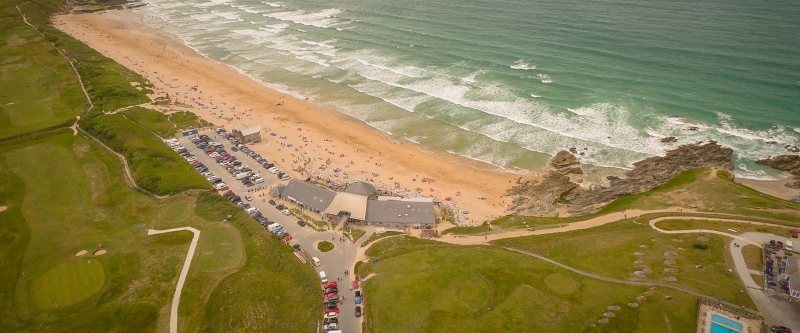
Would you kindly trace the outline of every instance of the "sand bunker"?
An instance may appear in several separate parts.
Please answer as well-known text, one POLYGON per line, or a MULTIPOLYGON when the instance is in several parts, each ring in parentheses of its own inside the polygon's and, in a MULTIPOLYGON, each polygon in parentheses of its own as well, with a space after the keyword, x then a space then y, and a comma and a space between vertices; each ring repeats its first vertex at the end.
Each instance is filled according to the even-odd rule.
POLYGON ((88 251, 86 250, 81 250, 77 252, 73 255, 77 257, 79 256, 82 256, 88 253, 88 251))
POLYGON ((676 263, 676 261, 674 260, 668 259, 670 260, 666 260, 665 259, 664 264, 669 265, 675 265, 676 263))
POLYGON ((674 273, 678 272, 678 269, 676 268, 665 268, 664 271, 670 273, 674 273))
POLYGON ((7 210, 8 207, 6 206, 0 206, 0 212, 2 212, 6 210, 7 210))
POLYGON ((637 265, 643 264, 646 262, 642 259, 636 259, 638 260, 634 261, 634 264, 637 265))
POLYGON ((603 324, 607 324, 609 321, 609 319, 607 318, 602 318, 598 320, 598 323, 603 324))
POLYGON ((643 256, 647 254, 644 252, 638 251, 633 254, 637 256, 643 256))
POLYGON ((102 250, 99 250, 93 253, 93 255, 98 256, 105 254, 107 251, 104 249, 100 249, 102 250))
POLYGON ((642 279, 646 278, 646 273, 645 273, 641 271, 636 271, 632 274, 638 278, 642 279))
POLYGON ((607 309, 610 311, 615 311, 620 310, 620 306, 616 305, 612 305, 607 307, 607 309))
POLYGON ((643 271, 645 274, 649 274, 653 272, 654 271, 650 268, 646 267, 642 269, 642 273, 643 271))
POLYGON ((646 248, 650 246, 649 245, 644 243, 642 244, 640 244, 641 249, 642 248, 646 248))
POLYGON ((630 303, 628 303, 628 306, 636 308, 637 307, 639 307, 639 304, 634 302, 630 303))
POLYGON ((641 295, 639 296, 637 296, 636 299, 638 301, 642 301, 646 300, 646 297, 641 295))
POLYGON ((671 257, 678 256, 678 253, 674 251, 670 250, 669 250, 665 252, 664 253, 663 255, 667 257, 671 257))
POLYGON ((603 315, 603 316, 608 318, 615 317, 615 314, 612 312, 605 312, 603 315))
POLYGON ((671 276, 665 276, 663 279, 663 280, 671 282, 677 282, 678 280, 679 279, 675 276, 669 275, 671 276))

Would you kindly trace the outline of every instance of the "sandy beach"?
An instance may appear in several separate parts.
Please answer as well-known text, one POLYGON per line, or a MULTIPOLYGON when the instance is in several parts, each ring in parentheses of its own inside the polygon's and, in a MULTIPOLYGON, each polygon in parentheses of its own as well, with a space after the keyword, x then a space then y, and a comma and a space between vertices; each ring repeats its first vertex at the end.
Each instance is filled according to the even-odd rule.
POLYGON ((153 98, 169 94, 172 100, 186 107, 168 106, 172 110, 188 110, 217 125, 229 127, 238 122, 250 125, 262 125, 262 141, 252 148, 296 178, 303 178, 297 170, 303 160, 311 157, 312 170, 321 171, 323 177, 373 180, 389 186, 403 188, 440 199, 451 198, 461 211, 468 211, 468 223, 478 224, 487 219, 504 215, 504 209, 511 199, 502 195, 520 175, 502 171, 492 166, 444 153, 424 152, 412 143, 393 139, 361 122, 338 112, 269 88, 227 66, 204 57, 171 36, 142 24, 139 15, 126 9, 95 13, 61 15, 53 19, 55 26, 110 58, 147 78, 155 86, 153 98), (324 172, 318 168, 326 164, 324 172))
POLYGON ((766 194, 771 195, 786 200, 791 200, 794 198, 800 198, 800 189, 794 189, 784 186, 787 184, 795 181, 794 179, 790 178, 778 180, 756 180, 740 178, 736 178, 736 182, 766 194))

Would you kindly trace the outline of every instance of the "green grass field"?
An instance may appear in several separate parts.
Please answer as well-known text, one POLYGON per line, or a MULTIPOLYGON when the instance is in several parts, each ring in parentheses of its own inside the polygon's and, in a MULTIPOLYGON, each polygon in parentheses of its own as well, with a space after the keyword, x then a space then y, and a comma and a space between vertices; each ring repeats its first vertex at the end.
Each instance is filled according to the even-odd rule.
MULTIPOLYGON (((787 236, 791 227, 768 226, 745 223, 740 223, 721 221, 710 221, 684 220, 677 219, 673 220, 663 220, 656 223, 656 226, 665 230, 677 230, 700 229, 716 230, 730 234, 740 234, 746 232, 757 232, 770 233, 779 236, 787 236), (736 233, 727 229, 735 229, 740 231, 736 233)), ((796 227, 800 227, 798 222, 796 227)))
POLYGON ((758 271, 762 271, 764 267, 763 258, 764 258, 762 249, 754 245, 745 245, 742 249, 743 256, 746 264, 748 268, 754 270, 758 271))
POLYGON ((583 277, 531 257, 494 247, 467 247, 450 245, 401 236, 376 242, 367 252, 369 256, 382 258, 377 264, 361 264, 358 274, 377 274, 364 283, 366 321, 364 325, 365 332, 630 332, 662 332, 667 323, 674 332, 689 332, 695 327, 696 298, 661 289, 657 290, 638 308, 630 308, 627 304, 646 291, 646 287, 634 287, 608 283, 583 277), (621 309, 609 324, 601 325, 596 323, 610 305, 620 305, 621 309), (665 295, 673 296, 671 300, 664 300, 665 295))
POLYGON ((32 285, 32 292, 36 306, 40 309, 56 309, 56 303, 60 307, 68 306, 88 298, 98 292, 103 286, 105 282, 104 270, 101 262, 95 259, 79 258, 71 258, 70 260, 54 267, 37 278, 32 285))
POLYGON ((709 235, 710 240, 706 242, 699 242, 693 234, 670 235, 660 233, 652 229, 645 221, 638 224, 629 219, 598 227, 570 232, 548 235, 522 237, 491 242, 496 245, 506 245, 539 254, 579 269, 608 277, 626 280, 635 280, 634 272, 648 266, 653 272, 643 280, 674 284, 704 293, 713 297, 720 297, 731 302, 754 308, 753 303, 744 291, 735 273, 726 270, 734 267, 725 248, 725 242, 721 236, 709 235), (662 279, 670 274, 678 277, 678 283, 667 282, 662 279), (702 243, 709 247, 704 251, 698 251, 693 248, 695 243, 702 243), (674 251, 679 255, 669 258, 664 255, 668 251, 674 251), (677 264, 667 265, 664 261, 670 259, 675 260, 677 264), (677 272, 664 272, 669 267, 677 268, 677 272), (633 263, 638 259, 645 260, 640 266, 633 263), (635 252, 644 252, 644 255, 635 255, 635 252))
POLYGON ((141 107, 133 107, 124 111, 124 115, 128 118, 158 135, 163 138, 172 137, 178 130, 211 126, 211 124, 201 119, 191 112, 181 111, 173 112, 168 115, 159 111, 148 109, 141 107))
MULTIPOLYGON (((181 323, 192 330, 222 324, 217 319, 205 322, 209 315, 219 309, 219 301, 232 298, 244 300, 232 309, 244 315, 258 308, 256 304, 243 301, 259 294, 258 304, 269 301, 270 306, 281 311, 259 318, 276 323, 274 331, 285 331, 290 323, 308 332, 318 313, 318 304, 309 304, 318 289, 313 270, 292 257, 290 247, 274 239, 243 212, 213 194, 208 194, 222 202, 200 201, 193 195, 180 195, 159 201, 132 189, 124 182, 120 161, 91 140, 65 131, 61 134, 0 145, 0 204, 9 208, 0 214, 0 295, 0 326, 13 332, 38 331, 87 331, 150 332, 165 328, 168 322, 161 309, 169 303, 191 239, 191 233, 183 232, 145 236, 147 228, 167 228, 190 225, 202 231, 198 257, 189 272, 181 303, 181 323), (92 252, 102 243, 109 253, 92 259, 91 271, 78 269, 88 258, 74 258, 74 253, 85 248, 92 252), (217 213, 234 214, 232 223, 222 222, 217 213), (301 318, 301 323, 282 320, 283 316, 301 318), (252 292, 253 286, 258 286, 259 293, 252 292)), ((252 325, 249 315, 226 317, 220 331, 252 325)))
POLYGON ((21 16, 14 6, 17 1, 5 1, 0 7, 0 14, 4 18, 0 22, 0 54, 4 54, 0 62, 0 135, 0 139, 6 138, 75 121, 77 116, 88 106, 78 83, 78 79, 66 59, 61 56, 52 45, 33 29, 24 24, 21 16))
POLYGON ((366 231, 362 229, 356 228, 349 228, 345 230, 344 229, 343 234, 346 236, 353 242, 355 242, 359 239, 366 234, 366 231))

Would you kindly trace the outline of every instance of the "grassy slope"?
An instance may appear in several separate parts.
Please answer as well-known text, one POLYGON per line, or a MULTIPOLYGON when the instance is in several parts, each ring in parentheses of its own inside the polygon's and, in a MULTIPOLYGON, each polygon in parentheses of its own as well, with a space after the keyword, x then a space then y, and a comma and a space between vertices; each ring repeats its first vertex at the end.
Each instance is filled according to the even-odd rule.
POLYGON ((26 25, 14 5, 23 1, 3 1, 0 5, 0 54, 4 54, 0 62, 0 125, 0 139, 14 136, 33 131, 74 122, 76 116, 88 106, 80 89, 77 78, 69 64, 56 50, 52 45, 33 29, 26 25))
POLYGON ((142 77, 136 73, 128 70, 123 66, 104 56, 82 43, 52 27, 49 20, 51 14, 63 12, 63 2, 56 0, 40 0, 35 2, 16 0, 31 24, 35 25, 45 36, 59 48, 64 50, 73 61, 94 104, 95 110, 88 116, 99 114, 104 110, 108 111, 115 110, 122 107, 144 103, 150 101, 146 95, 149 91, 150 84, 142 77), (144 90, 139 90, 131 85, 130 82, 137 82, 144 90))
POLYGON ((202 330, 209 332, 253 331, 280 332, 307 332, 314 331, 320 314, 319 305, 319 288, 315 271, 295 258, 293 254, 293 249, 268 233, 244 212, 231 204, 219 195, 203 192, 198 198, 196 214, 208 220, 221 221, 228 215, 234 215, 230 223, 237 229, 243 240, 247 260, 237 273, 224 278, 209 297, 202 322, 202 330))
POLYGON ((698 242, 692 234, 680 235, 669 235, 658 233, 645 223, 637 224, 628 219, 594 228, 564 233, 548 235, 523 237, 493 242, 499 245, 506 245, 546 256, 560 262, 596 274, 621 279, 635 279, 633 273, 637 268, 648 267, 654 271, 646 280, 665 282, 661 278, 668 275, 678 276, 677 284, 715 297, 720 297, 731 302, 745 304, 753 308, 753 304, 746 293, 742 292, 742 287, 735 273, 726 272, 726 268, 733 268, 733 264, 725 256, 725 243, 720 236, 711 235, 709 242, 701 242, 709 246, 706 252, 695 251, 692 246, 698 242), (677 265, 672 266, 664 264, 664 253, 669 250, 675 251, 680 254, 675 258, 677 265), (678 267, 678 273, 663 272, 666 267, 678 267), (633 264, 636 259, 645 259, 645 265, 639 266, 633 264), (643 256, 633 255, 639 250, 647 254, 643 256), (642 244, 648 244, 646 248, 639 247, 642 244), (694 268, 701 264, 704 268, 694 268), (682 242, 672 241, 679 238, 682 242))
POLYGON ((158 195, 173 194, 190 189, 205 189, 210 188, 209 184, 190 164, 164 144, 161 140, 145 129, 119 115, 105 115, 97 117, 86 123, 85 129, 116 151, 120 152, 127 160, 137 184, 142 187, 158 195))
POLYGON ((140 107, 133 107, 124 111, 125 116, 140 125, 148 129, 163 138, 171 137, 177 131, 181 129, 186 129, 210 126, 211 124, 201 119, 194 114, 190 112, 181 111, 172 113, 168 115, 158 111, 140 107))
POLYGON ((629 209, 652 210, 678 206, 683 207, 694 207, 700 211, 734 214, 791 222, 795 222, 800 219, 800 203, 790 202, 764 194, 732 181, 726 176, 726 172, 714 172, 708 169, 686 170, 668 182, 647 192, 623 197, 610 203, 597 213, 592 215, 566 218, 523 216, 508 215, 489 222, 494 228, 490 232, 486 223, 479 227, 457 227, 445 230, 444 233, 463 235, 479 235, 516 229, 528 228, 533 230, 554 227, 568 223, 580 221, 611 213, 629 209))
POLYGON ((602 331, 651 332, 662 331, 667 317, 674 332, 691 331, 695 322, 696 300, 685 295, 677 295, 666 290, 658 290, 637 309, 626 306, 647 289, 642 287, 632 287, 602 282, 580 276, 533 258, 497 248, 456 246, 406 237, 396 237, 378 242, 368 250, 368 255, 382 258, 378 264, 360 264, 359 274, 377 273, 364 286, 366 322, 364 332, 587 332, 602 331), (621 309, 609 324, 591 327, 602 315, 606 307, 613 304, 621 305, 621 309), (673 300, 664 300, 663 295, 673 295, 673 300))

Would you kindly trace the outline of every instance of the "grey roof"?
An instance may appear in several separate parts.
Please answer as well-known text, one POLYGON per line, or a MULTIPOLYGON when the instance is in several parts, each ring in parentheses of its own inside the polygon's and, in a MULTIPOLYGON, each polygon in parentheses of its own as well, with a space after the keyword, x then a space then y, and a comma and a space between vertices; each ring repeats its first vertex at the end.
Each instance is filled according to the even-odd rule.
POLYGON ((787 260, 786 274, 790 276, 789 283, 789 287, 794 290, 800 290, 800 270, 799 263, 800 259, 794 258, 789 258, 788 262, 787 260))
POLYGON ((270 190, 270 194, 274 196, 280 196, 285 188, 287 186, 280 185, 270 190))
POLYGON ((404 223, 416 223, 431 224, 435 222, 434 210, 434 206, 432 202, 414 202, 392 201, 382 201, 370 200, 367 205, 366 218, 366 222, 378 222, 391 223, 395 222, 404 223))
POLYGON ((303 204, 319 211, 323 211, 330 205, 336 194, 335 192, 321 188, 306 182, 293 179, 292 178, 286 186, 281 194, 283 198, 291 198, 303 204))
POLYGON ((370 184, 363 182, 357 182, 348 186, 343 192, 354 194, 366 196, 368 197, 371 196, 375 193, 375 187, 370 184))

